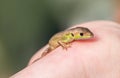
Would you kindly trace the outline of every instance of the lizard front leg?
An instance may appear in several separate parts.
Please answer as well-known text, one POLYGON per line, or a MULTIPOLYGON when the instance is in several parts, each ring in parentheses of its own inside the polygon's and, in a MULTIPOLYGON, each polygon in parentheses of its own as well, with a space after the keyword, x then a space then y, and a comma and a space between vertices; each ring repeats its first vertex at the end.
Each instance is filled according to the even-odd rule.
POLYGON ((71 46, 70 42, 69 44, 61 42, 62 41, 58 41, 58 43, 61 47, 62 45, 62 48, 67 50, 67 48, 71 47, 71 46))

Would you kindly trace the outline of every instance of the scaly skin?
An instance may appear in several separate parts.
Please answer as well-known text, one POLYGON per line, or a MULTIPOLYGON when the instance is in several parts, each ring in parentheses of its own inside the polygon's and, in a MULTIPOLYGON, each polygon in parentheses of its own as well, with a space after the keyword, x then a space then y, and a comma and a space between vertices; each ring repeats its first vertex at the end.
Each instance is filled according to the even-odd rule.
POLYGON ((74 28, 60 32, 54 35, 53 34, 53 38, 52 36, 51 39, 49 41, 48 45, 49 45, 48 49, 43 52, 40 58, 41 58, 52 51, 53 50, 60 46, 64 47, 62 48, 64 49, 68 49, 66 48, 70 47, 70 44, 72 41, 79 40, 89 39, 93 37, 94 36, 92 32, 87 28, 83 27, 77 27, 75 28, 74 28))

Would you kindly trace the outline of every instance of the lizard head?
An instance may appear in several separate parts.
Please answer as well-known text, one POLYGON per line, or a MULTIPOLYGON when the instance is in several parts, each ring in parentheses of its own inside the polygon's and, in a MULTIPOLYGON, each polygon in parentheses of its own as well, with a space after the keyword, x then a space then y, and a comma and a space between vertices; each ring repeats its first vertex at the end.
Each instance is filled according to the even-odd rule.
POLYGON ((75 27, 77 28, 70 29, 71 36, 74 37, 74 40, 87 39, 92 38, 94 36, 92 32, 87 28, 83 27, 75 27))
POLYGON ((87 28, 83 27, 77 27, 75 28, 74 28, 67 30, 64 34, 62 38, 62 40, 64 43, 68 43, 74 40, 79 40, 92 38, 94 36, 92 32, 87 28))

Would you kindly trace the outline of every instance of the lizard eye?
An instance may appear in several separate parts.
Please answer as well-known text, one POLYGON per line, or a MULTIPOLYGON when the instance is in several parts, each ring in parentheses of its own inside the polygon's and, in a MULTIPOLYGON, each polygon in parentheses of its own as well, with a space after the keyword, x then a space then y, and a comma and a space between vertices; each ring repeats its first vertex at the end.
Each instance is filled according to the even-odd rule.
POLYGON ((81 33, 80 32, 80 36, 83 36, 85 34, 81 33))
POLYGON ((71 34, 74 38, 74 34, 72 33, 71 34))

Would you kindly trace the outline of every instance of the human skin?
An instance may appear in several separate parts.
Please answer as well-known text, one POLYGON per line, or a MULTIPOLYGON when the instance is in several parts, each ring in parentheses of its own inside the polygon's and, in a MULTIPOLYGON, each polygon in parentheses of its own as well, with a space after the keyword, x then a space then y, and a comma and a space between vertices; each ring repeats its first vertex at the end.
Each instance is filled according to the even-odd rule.
POLYGON ((114 20, 119 23, 120 23, 120 0, 113 0, 114 4, 114 13, 113 11, 114 15, 112 16, 114 16, 114 20))
MULTIPOLYGON (((94 34, 96 36, 92 39, 83 41, 73 41, 71 47, 66 50, 65 50, 61 47, 59 47, 47 55, 33 63, 33 61, 40 57, 42 50, 39 50, 31 59, 28 66, 19 72, 9 78, 120 78, 120 25, 116 23, 109 21, 93 21, 95 22, 90 22, 74 26, 72 27, 77 27, 81 26, 89 28, 94 34)), ((45 49, 44 47, 43 49, 45 49)))

